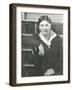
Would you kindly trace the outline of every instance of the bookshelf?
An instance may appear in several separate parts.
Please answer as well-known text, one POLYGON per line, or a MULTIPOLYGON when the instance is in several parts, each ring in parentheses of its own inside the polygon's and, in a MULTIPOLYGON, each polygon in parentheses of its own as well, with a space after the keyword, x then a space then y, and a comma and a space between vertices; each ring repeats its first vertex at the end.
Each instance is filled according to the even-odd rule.
POLYGON ((31 39, 32 41, 32 36, 35 32, 36 34, 37 29, 36 31, 36 22, 38 21, 32 20, 22 20, 21 23, 22 27, 21 25, 21 49, 22 57, 21 55, 22 65, 22 71, 21 76, 23 77, 27 77, 35 75, 34 74, 34 67, 35 67, 33 58, 32 49, 32 44, 31 39))

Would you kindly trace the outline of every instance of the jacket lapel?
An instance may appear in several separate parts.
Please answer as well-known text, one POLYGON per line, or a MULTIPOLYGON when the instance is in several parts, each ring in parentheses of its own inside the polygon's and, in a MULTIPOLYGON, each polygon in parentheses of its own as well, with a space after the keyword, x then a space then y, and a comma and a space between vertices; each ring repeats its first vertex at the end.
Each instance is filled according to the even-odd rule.
POLYGON ((51 30, 51 35, 49 40, 46 39, 40 31, 39 35, 40 39, 50 48, 51 44, 51 41, 56 37, 56 33, 51 30))

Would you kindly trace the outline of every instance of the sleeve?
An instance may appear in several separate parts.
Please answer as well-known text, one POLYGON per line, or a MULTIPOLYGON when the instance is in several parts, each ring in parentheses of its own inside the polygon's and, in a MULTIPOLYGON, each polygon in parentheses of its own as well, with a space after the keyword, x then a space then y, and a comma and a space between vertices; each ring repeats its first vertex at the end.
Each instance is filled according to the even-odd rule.
POLYGON ((57 68, 58 71, 57 74, 60 75, 64 74, 63 73, 63 42, 61 37, 59 37, 58 44, 58 62, 57 66, 58 70, 57 68))
POLYGON ((33 43, 32 47, 34 54, 37 54, 39 51, 38 46, 39 46, 41 42, 37 34, 34 34, 32 37, 32 45, 33 43))
POLYGON ((33 35, 32 44, 33 42, 33 49, 32 47, 33 53, 33 58, 35 67, 34 70, 34 74, 37 76, 41 75, 41 71, 40 73, 41 70, 40 65, 41 67, 40 62, 40 58, 38 54, 39 51, 38 46, 40 45, 40 41, 37 35, 33 35))
POLYGON ((63 73, 63 43, 62 39, 60 39, 59 46, 59 69, 61 76, 63 73))

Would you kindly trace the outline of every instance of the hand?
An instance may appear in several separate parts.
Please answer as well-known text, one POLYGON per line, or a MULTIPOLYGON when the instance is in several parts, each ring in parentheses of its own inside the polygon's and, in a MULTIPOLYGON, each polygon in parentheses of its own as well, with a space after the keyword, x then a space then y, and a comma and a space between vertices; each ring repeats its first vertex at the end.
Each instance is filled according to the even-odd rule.
POLYGON ((40 55, 44 56, 44 52, 45 54, 43 46, 41 43, 38 48, 39 48, 39 55, 40 55))
POLYGON ((53 68, 49 68, 44 74, 45 76, 49 76, 50 75, 55 74, 55 72, 53 68))

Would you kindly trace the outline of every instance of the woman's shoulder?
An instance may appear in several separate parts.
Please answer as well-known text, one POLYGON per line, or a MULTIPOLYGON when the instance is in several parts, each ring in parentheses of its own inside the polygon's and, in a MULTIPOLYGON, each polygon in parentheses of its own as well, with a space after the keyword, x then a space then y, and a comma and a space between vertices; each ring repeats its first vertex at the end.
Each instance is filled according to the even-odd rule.
POLYGON ((63 42, 63 38, 61 37, 59 36, 61 35, 56 35, 56 37, 51 41, 58 44, 59 44, 63 42))
POLYGON ((39 37, 38 33, 34 33, 33 36, 34 39, 39 39, 39 37))
POLYGON ((55 39, 59 41, 62 41, 63 38, 59 35, 56 35, 55 39))
POLYGON ((38 34, 36 33, 32 35, 32 40, 34 45, 38 46, 40 43, 41 42, 38 34))

